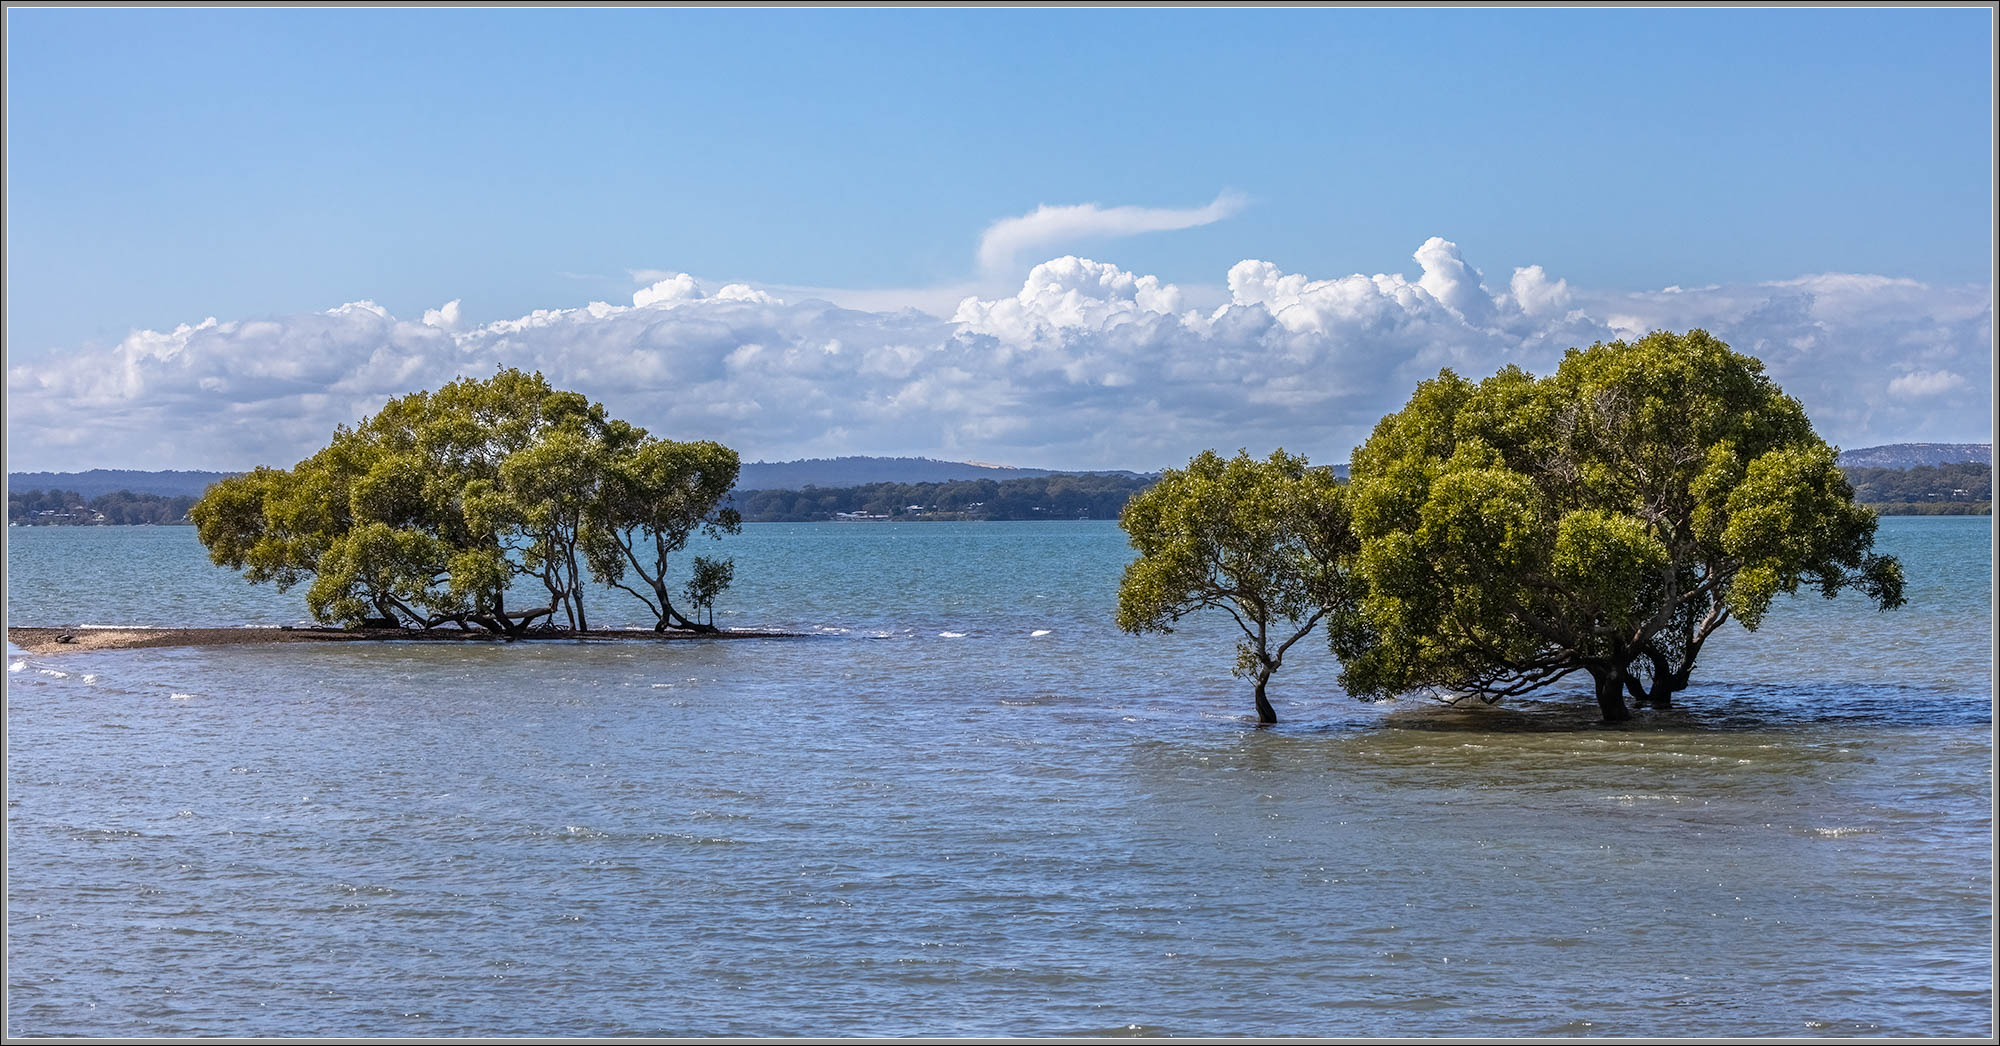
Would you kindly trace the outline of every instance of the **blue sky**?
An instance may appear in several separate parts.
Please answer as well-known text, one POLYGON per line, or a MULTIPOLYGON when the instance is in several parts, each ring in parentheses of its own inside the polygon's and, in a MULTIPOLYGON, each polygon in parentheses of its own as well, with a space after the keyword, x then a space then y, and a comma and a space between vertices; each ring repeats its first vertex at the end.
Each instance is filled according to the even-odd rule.
MULTIPOLYGON (((1356 274, 1421 275, 1411 253, 1433 236, 1451 241, 1498 300, 1517 269, 1536 265, 1594 325, 1522 327, 1500 340, 1435 330, 1451 353, 1379 345, 1383 371, 1549 353, 1548 338, 1681 319, 1794 342, 1814 334, 1765 328, 1796 294, 1746 290, 1834 273, 1910 281, 1922 286, 1836 307, 1824 285, 1812 291, 1820 342, 1949 335, 1895 359, 1823 349, 1808 371, 1844 362, 1944 398, 1828 403, 1821 431, 1832 439, 1985 438, 1991 429, 1992 13, 1984 7, 1934 10, 1382 11, 936 11, 8 10, 8 391, 82 394, 55 370, 130 359, 134 336, 200 324, 278 323, 364 300, 408 325, 449 302, 458 354, 481 364, 571 359, 575 376, 627 381, 573 344, 532 344, 485 327, 600 301, 622 306, 656 281, 687 272, 706 295, 740 282, 788 308, 822 297, 853 312, 812 337, 912 306, 950 322, 959 299, 1011 300, 1035 263, 1079 255, 1179 289, 1169 313, 1247 304, 1225 275, 1246 259, 1321 282, 1356 274), (1101 211, 1019 225, 1019 250, 979 252, 995 222, 1086 203, 1101 211), (1633 302, 1668 287, 1710 289, 1707 309, 1647 312, 1633 302)), ((1184 403, 1176 439, 1039 443, 922 420, 774 434, 749 409, 731 436, 753 457, 841 451, 1037 458, 1020 464, 1155 467, 1221 431, 1224 405, 1184 403)), ((1084 367, 1104 331, 1047 317, 1075 388, 1042 388, 985 351, 961 395, 1105 404, 1089 390, 1130 388, 1146 367, 1084 367)), ((1303 442, 1335 456, 1398 398, 1390 387, 1314 406, 1303 442)), ((881 407, 940 373, 883 374, 878 361, 814 379, 837 422, 841 394, 881 407)), ((237 468, 226 439, 168 449, 137 441, 121 465, 237 468)), ((692 373, 798 326, 763 317, 696 361, 682 342, 652 349, 692 373)), ((170 388, 134 379, 123 391, 133 433, 160 421, 170 388)), ((1365 326, 1328 334, 1329 363, 1368 366, 1365 326)), ((1012 336, 959 323, 907 335, 932 351, 951 338, 1012 336)), ((662 419, 719 425, 724 414, 634 398, 662 419)), ((10 466, 75 459, 60 447, 14 449, 10 466)), ((304 372, 242 395, 305 395, 304 372)), ((438 352, 419 346, 410 380, 437 376, 438 352)), ((323 442, 304 432, 267 448, 278 458, 323 442)), ((383 390, 353 383, 329 418, 383 390)), ((1506 325, 1453 313, 1478 333, 1506 325)), ((367 360, 385 345, 340 342, 367 360)), ((312 351, 278 339, 256 352, 312 351)))

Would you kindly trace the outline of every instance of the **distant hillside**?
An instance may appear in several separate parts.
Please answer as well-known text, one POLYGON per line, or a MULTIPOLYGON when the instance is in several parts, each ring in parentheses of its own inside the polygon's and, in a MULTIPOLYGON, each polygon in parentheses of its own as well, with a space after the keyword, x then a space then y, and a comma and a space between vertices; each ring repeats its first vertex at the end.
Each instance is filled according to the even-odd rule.
MULTIPOLYGON (((936 483, 982 479, 1000 481, 1068 474, 1046 469, 1015 468, 936 460, 918 457, 851 457, 780 462, 752 462, 743 464, 737 490, 797 490, 807 487, 842 488, 881 483, 936 483)), ((9 490, 73 490, 87 499, 119 491, 170 496, 200 496, 210 484, 237 473, 189 471, 147 471, 95 469, 80 473, 29 472, 8 474, 9 490)), ((1109 471, 1097 474, 1136 477, 1134 472, 1109 471)))
POLYGON ((738 490, 733 501, 746 522, 974 520, 1117 520, 1128 499, 1157 482, 1157 477, 1099 473, 1023 477, 1001 481, 987 478, 929 483, 879 483, 840 488, 738 490))
POLYGON ((170 525, 188 522, 187 515, 196 498, 192 495, 171 495, 138 494, 122 491, 87 498, 72 490, 15 489, 8 491, 8 522, 10 526, 61 525, 170 525))
POLYGON ((8 489, 12 494, 32 490, 60 490, 77 492, 87 499, 122 491, 140 494, 170 497, 199 497, 212 484, 235 473, 192 471, 145 471, 95 469, 81 473, 58 473, 44 472, 8 473, 8 489))
MULTIPOLYGON (((1046 477, 1061 474, 1053 470, 983 465, 915 457, 877 457, 851 456, 828 459, 808 459, 784 462, 752 462, 743 464, 736 489, 743 491, 768 490, 800 490, 808 486, 824 488, 844 488, 883 483, 909 484, 980 480, 1006 481, 1016 479, 1046 477)), ((1133 477, 1139 474, 1129 472, 1107 472, 1103 474, 1133 477)))
POLYGON ((1937 466, 1921 465, 1906 469, 1847 467, 1843 471, 1855 490, 1855 499, 1869 505, 1881 515, 1922 514, 1991 514, 1993 472, 1990 465, 1968 462, 1937 466))
POLYGON ((1992 462, 1992 444, 1904 443, 1842 451, 1837 462, 1844 468, 1877 468, 1900 469, 1971 462, 1990 466, 1992 462))
MULTIPOLYGON (((751 462, 743 464, 736 490, 749 491, 850 488, 881 484, 928 484, 984 480, 1000 482, 1021 479, 1091 475, 1138 479, 1146 474, 1120 470, 1085 473, 1032 468, 1016 468, 922 458, 851 456, 779 462, 751 462)), ((149 471, 95 469, 80 473, 29 472, 8 474, 9 491, 52 490, 74 491, 89 499, 121 491, 167 497, 200 496, 211 484, 236 473, 197 471, 149 471)), ((1848 469, 1903 469, 1966 462, 1992 465, 1992 444, 1949 444, 1913 443, 1872 447, 1842 452, 1839 464, 1848 469)), ((1335 474, 1345 480, 1348 470, 1346 464, 1334 465, 1335 474)))

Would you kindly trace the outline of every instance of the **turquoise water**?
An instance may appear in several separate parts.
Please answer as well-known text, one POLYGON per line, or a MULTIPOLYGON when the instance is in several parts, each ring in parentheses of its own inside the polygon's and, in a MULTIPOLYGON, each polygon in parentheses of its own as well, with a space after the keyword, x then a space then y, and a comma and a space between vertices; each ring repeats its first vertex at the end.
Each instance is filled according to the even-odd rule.
MULTIPOLYGON (((1126 548, 1115 524, 757 525, 719 545, 739 566, 717 623, 813 633, 801 639, 631 644, 295 646, 8 654, 9 1035, 1980 1035, 1992 1032, 1992 535, 1988 519, 1885 519, 1879 544, 1905 558, 1912 605, 1884 615, 1851 598, 1788 600, 1756 635, 1727 632, 1706 653, 1683 709, 1612 729, 1593 724, 1582 692, 1496 709, 1360 703, 1339 694, 1323 648, 1289 660, 1272 693, 1284 723, 1259 731, 1217 622, 1141 639, 1108 624, 1126 548)), ((207 565, 188 528, 10 529, 10 624, 280 624, 302 620, 302 604, 207 565)), ((592 621, 645 623, 604 593, 592 621)))

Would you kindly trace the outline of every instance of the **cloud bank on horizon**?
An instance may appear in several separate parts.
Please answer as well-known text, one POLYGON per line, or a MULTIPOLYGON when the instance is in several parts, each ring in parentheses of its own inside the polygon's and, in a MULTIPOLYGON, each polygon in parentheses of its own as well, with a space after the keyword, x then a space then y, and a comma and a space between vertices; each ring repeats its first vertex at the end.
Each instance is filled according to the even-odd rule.
MULTIPOLYGON (((392 397, 508 366, 535 370, 663 437, 721 439, 752 460, 863 454, 918 454, 1060 468, 1156 468, 1180 463, 1203 448, 1302 451, 1321 463, 1339 461, 1422 381, 1446 366, 1475 379, 1511 362, 1545 374, 1571 345, 1702 326, 1765 364, 1784 390, 1803 401, 1821 436, 1848 448, 1895 441, 1990 441, 1993 311, 1990 287, 1933 285, 1887 276, 1827 273, 1774 282, 1643 291, 1587 290, 1530 265, 1492 282, 1451 242, 1434 236, 1416 249, 1417 279, 1397 273, 1317 278, 1248 259, 1227 270, 1228 301, 1212 309, 1190 307, 1178 286, 1085 258, 1064 255, 1034 266, 1013 296, 964 298, 948 318, 919 311, 845 309, 818 299, 786 300, 740 282, 709 291, 682 273, 637 289, 629 306, 597 302, 472 326, 453 301, 408 320, 365 300, 303 315, 136 331, 115 345, 10 367, 7 376, 9 470, 69 470, 96 467, 229 469, 296 462, 392 397)), ((990 226, 980 252, 1001 259, 1061 237, 1185 227, 1241 204, 1226 194, 1204 208, 1175 212, 1128 208, 1047 208, 990 226)))

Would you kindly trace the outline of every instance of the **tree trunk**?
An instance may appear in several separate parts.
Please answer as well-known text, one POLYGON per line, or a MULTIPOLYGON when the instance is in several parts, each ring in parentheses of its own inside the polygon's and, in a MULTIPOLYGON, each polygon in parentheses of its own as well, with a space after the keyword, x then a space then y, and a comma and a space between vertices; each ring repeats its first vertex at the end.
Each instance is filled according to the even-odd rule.
POLYGON ((1677 674, 1670 669, 1666 658, 1657 652, 1650 652, 1648 655, 1652 670, 1652 686, 1645 703, 1656 709, 1672 708, 1671 696, 1674 691, 1685 687, 1687 677, 1685 672, 1677 674))
POLYGON ((1663 684, 1656 687, 1656 707, 1664 708, 1671 707, 1671 694, 1687 689, 1693 663, 1693 657, 1691 652, 1682 668, 1667 675, 1663 684))
POLYGON ((1663 674, 1657 667, 1651 677, 1650 686, 1645 685, 1635 676, 1629 673, 1625 674, 1625 684, 1635 708, 1671 708, 1672 677, 1663 674))
POLYGON ((1274 708, 1266 697, 1266 687, 1270 672, 1267 668, 1258 674, 1255 685, 1255 703, 1258 711, 1260 725, 1269 725, 1274 724, 1278 721, 1274 708))
POLYGON ((1621 722, 1629 720, 1631 716, 1624 701, 1625 673, 1622 668, 1613 668, 1600 672, 1592 671, 1596 686, 1596 695, 1605 722, 1621 722))
POLYGON ((575 606, 575 630, 580 633, 587 633, 589 629, 583 604, 582 577, 577 558, 576 541, 572 538, 567 550, 570 597, 575 606))
POLYGON ((690 619, 678 611, 672 604, 665 581, 665 577, 663 573, 659 580, 647 579, 649 584, 654 590, 659 601, 659 616, 653 631, 664 632, 673 629, 698 632, 711 633, 719 631, 711 624, 705 625, 698 620, 690 619))

